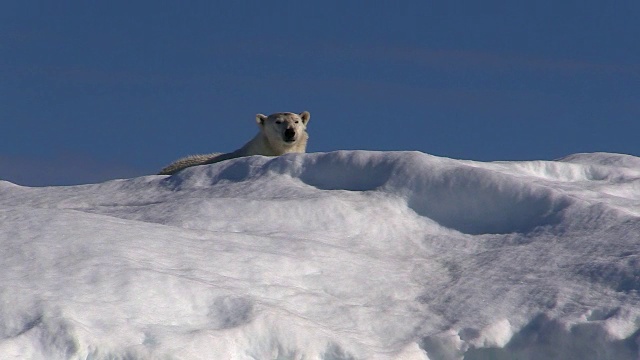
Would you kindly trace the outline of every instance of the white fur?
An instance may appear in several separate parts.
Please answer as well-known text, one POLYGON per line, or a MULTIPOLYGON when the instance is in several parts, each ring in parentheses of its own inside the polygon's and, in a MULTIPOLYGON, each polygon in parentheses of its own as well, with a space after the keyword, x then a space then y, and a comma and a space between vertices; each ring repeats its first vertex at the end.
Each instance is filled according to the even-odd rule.
POLYGON ((230 159, 252 155, 277 156, 289 153, 305 153, 308 139, 308 135, 306 131, 306 126, 310 118, 310 113, 306 111, 299 114, 291 113, 277 113, 267 116, 260 114, 256 115, 256 121, 261 131, 251 140, 241 148, 231 153, 215 153, 203 155, 193 155, 177 160, 161 170, 159 175, 170 175, 188 167, 199 165, 210 164, 230 159))

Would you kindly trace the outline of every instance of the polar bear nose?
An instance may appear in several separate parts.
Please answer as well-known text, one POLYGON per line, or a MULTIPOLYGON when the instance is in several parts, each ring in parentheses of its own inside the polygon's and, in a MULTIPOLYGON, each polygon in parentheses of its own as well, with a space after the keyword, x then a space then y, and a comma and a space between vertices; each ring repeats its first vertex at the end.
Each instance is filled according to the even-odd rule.
POLYGON ((294 129, 291 128, 287 128, 284 133, 285 140, 290 141, 294 138, 296 134, 294 129))

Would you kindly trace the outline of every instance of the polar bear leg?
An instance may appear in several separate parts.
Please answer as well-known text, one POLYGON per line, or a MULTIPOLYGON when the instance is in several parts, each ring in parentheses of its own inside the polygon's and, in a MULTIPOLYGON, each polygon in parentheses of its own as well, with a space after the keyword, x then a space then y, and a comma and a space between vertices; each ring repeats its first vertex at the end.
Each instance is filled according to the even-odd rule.
POLYGON ((210 162, 214 159, 223 153, 211 153, 213 154, 197 155, 187 156, 187 157, 177 160, 161 170, 158 175, 170 175, 174 174, 179 171, 192 166, 202 165, 210 162))

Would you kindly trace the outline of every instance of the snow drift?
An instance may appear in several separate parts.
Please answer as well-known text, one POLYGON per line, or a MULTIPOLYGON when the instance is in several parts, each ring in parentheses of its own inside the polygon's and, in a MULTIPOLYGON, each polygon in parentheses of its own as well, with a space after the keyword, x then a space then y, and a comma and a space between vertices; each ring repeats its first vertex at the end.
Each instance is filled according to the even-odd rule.
POLYGON ((0 181, 0 358, 8 359, 470 359, 637 359, 640 328, 640 158, 616 154, 577 154, 558 161, 501 162, 488 163, 447 159, 414 152, 342 152, 286 155, 277 158, 249 157, 188 169, 173 176, 150 176, 81 186, 30 188, 0 181))

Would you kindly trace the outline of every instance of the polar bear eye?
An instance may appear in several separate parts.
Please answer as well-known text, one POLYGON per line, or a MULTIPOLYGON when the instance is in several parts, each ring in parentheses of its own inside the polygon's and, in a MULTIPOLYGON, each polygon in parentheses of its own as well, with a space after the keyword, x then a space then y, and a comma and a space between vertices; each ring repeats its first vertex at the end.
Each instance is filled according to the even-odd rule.
POLYGON ((296 120, 295 123, 298 124, 299 122, 300 121, 296 120))
POLYGON ((284 122, 281 120, 276 120, 275 123, 277 124, 281 124, 284 122))

